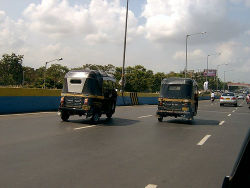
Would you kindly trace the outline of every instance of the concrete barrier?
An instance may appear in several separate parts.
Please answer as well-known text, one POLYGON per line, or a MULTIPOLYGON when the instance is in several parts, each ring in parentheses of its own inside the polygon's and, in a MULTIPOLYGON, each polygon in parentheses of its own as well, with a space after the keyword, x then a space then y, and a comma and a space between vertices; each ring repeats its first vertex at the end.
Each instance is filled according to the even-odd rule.
POLYGON ((52 96, 12 96, 8 97, 7 96, 3 97, 0 97, 0 114, 4 114, 21 113, 29 112, 46 111, 55 111, 58 109, 60 102, 60 97, 52 96))
POLYGON ((60 102, 60 96, 61 90, 51 90, 37 89, 15 88, 0 88, 0 114, 22 113, 26 112, 47 111, 53 111, 57 110, 60 102))
MULTIPOLYGON (((0 114, 23 113, 27 112, 50 111, 55 111, 59 108, 60 100, 61 90, 39 89, 17 88, 0 88, 0 114)), ((136 104, 143 105, 148 104, 153 105, 158 104, 158 100, 159 94, 155 93, 134 93, 124 92, 124 95, 118 92, 117 104, 118 106, 131 105, 138 105, 136 104)), ((201 96, 198 100, 209 100, 211 96, 201 96)))

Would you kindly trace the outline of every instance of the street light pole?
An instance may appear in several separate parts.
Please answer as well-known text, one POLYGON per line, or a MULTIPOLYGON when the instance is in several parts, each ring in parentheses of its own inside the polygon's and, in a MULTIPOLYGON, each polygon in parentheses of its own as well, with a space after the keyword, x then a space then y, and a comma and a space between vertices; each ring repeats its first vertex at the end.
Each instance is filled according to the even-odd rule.
POLYGON ((224 71, 224 79, 223 90, 225 94, 225 72, 227 71, 224 71))
POLYGON ((44 89, 46 89, 46 72, 47 64, 52 62, 55 61, 60 61, 64 59, 62 58, 57 58, 59 59, 50 60, 52 61, 45 62, 45 66, 44 77, 44 89))
POLYGON ((223 88, 225 94, 225 73, 233 70, 227 70, 229 71, 224 71, 224 81, 223 88))
POLYGON ((208 73, 208 57, 211 55, 207 55, 207 63, 206 76, 206 81, 207 83, 208 73))
POLYGON ((23 69, 23 75, 22 84, 24 87, 24 71, 23 69))
POLYGON ((224 64, 217 65, 217 78, 216 82, 217 80, 216 87, 217 92, 218 90, 218 75, 219 77, 218 73, 219 67, 223 65, 228 65, 228 63, 224 64))
POLYGON ((187 75, 187 45, 188 37, 195 35, 201 34, 202 35, 207 33, 205 32, 198 32, 200 33, 188 34, 186 36, 186 57, 185 70, 185 79, 187 75))
POLYGON ((123 97, 125 82, 125 65, 126 51, 126 47, 127 33, 127 29, 128 13, 128 0, 127 1, 126 8, 126 12, 125 27, 124 42, 123 56, 123 60, 122 73, 121 80, 122 84, 121 82, 122 86, 122 95, 123 97))
POLYGON ((186 58, 185 71, 185 77, 186 79, 187 69, 187 42, 189 35, 186 35, 186 58))
POLYGON ((221 55, 221 53, 217 53, 213 54, 208 54, 207 57, 207 64, 206 77, 206 81, 207 83, 208 75, 208 57, 214 55, 221 55))

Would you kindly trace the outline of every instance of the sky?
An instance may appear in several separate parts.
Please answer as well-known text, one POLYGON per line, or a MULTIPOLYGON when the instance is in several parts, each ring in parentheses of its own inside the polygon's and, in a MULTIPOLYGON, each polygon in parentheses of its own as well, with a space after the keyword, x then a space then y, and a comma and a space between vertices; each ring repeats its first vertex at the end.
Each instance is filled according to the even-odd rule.
MULTIPOLYGON (((126 58, 126 66, 142 65, 155 72, 169 73, 170 71, 181 72, 185 67, 186 35, 190 35, 187 40, 188 48, 188 70, 204 70, 207 65, 207 56, 209 69, 219 69, 219 78, 224 79, 224 70, 226 81, 250 83, 250 0, 129 0, 129 11, 126 58), (206 34, 191 35, 199 32, 206 32, 206 34)), ((126 7, 126 0, 7 0, 0 0, 0 56, 6 53, 13 53, 24 55, 23 65, 37 68, 44 66, 45 62, 58 58, 64 58, 58 63, 70 67, 79 67, 85 64, 94 64, 122 66, 123 45, 126 7)))

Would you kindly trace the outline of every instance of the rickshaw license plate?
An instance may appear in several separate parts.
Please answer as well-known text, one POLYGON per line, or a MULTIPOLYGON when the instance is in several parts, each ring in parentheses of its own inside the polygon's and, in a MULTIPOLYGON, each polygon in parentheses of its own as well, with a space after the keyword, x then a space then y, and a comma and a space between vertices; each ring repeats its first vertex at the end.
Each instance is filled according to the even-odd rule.
POLYGON ((188 107, 182 107, 182 111, 188 111, 188 107))

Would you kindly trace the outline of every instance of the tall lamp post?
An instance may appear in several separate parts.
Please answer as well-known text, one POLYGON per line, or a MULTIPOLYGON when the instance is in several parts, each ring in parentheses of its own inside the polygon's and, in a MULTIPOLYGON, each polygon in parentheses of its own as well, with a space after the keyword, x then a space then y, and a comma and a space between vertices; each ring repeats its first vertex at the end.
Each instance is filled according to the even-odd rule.
POLYGON ((128 14, 128 0, 127 1, 126 8, 126 12, 125 27, 124 42, 123 57, 123 63, 122 70, 121 81, 122 91, 122 95, 123 97, 125 82, 125 66, 126 50, 126 46, 127 34, 127 30, 128 14))
POLYGON ((200 33, 188 34, 186 36, 186 58, 185 71, 185 77, 186 79, 187 71, 187 45, 188 37, 195 35, 197 35, 201 34, 202 35, 207 33, 205 32, 198 32, 200 33))
POLYGON ((23 68, 23 73, 22 77, 23 75, 22 84, 23 88, 24 86, 24 81, 25 83, 24 76, 24 72, 25 72, 23 68))
POLYGON ((64 59, 62 58, 57 58, 59 59, 54 59, 50 61, 46 62, 45 63, 44 79, 44 89, 46 89, 46 72, 47 64, 52 62, 55 61, 60 61, 64 59))
POLYGON ((221 53, 216 53, 214 54, 208 54, 207 57, 207 64, 206 77, 206 81, 207 83, 208 75, 208 60, 209 56, 216 55, 221 55, 221 53))
POLYGON ((234 71, 232 70, 226 70, 228 71, 224 71, 224 81, 223 88, 225 94, 225 73, 230 71, 234 71))
POLYGON ((225 66, 229 64, 227 63, 223 64, 221 64, 217 65, 217 74, 216 87, 217 92, 218 90, 218 75, 219 77, 218 72, 220 66, 225 65, 225 66))

